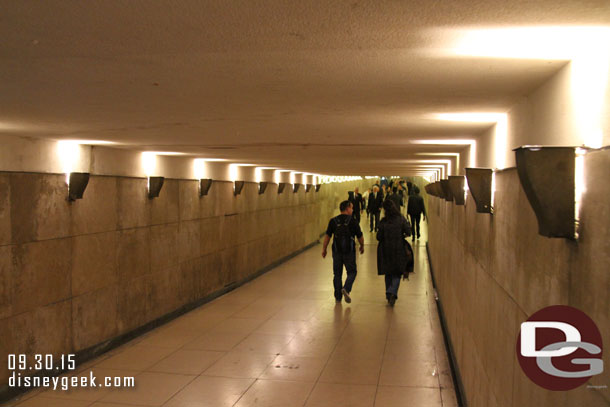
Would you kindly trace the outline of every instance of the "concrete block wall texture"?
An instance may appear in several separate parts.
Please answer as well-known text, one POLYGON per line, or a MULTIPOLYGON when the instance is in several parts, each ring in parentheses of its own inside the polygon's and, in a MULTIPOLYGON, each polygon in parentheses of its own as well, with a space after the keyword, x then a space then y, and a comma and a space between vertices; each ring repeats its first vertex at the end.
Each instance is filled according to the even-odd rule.
MULTIPOLYGON (((246 183, 240 196, 234 197, 232 182, 214 182, 207 196, 199 198, 197 180, 166 179, 159 198, 148 200, 146 190, 146 179, 92 175, 83 199, 69 204, 64 174, 2 172, 0 178, 0 354, 19 353, 48 353, 57 355, 77 352, 105 342, 207 296, 229 285, 243 281, 260 270, 318 240, 330 217, 338 212, 338 204, 354 186, 364 187, 369 181, 322 185, 320 192, 299 190, 296 194, 287 188, 282 194, 277 194, 277 184, 269 185, 265 194, 259 196, 257 183, 246 183)), ((8 372, 5 365, 0 371, 0 387, 8 382, 8 372)))
POLYGON ((607 181, 610 165, 610 150, 601 150, 585 155, 585 193, 581 202, 580 237, 577 242, 564 239, 551 239, 538 235, 538 223, 519 181, 516 169, 507 169, 496 174, 494 215, 476 213, 475 203, 469 195, 465 206, 458 206, 430 196, 429 223, 429 254, 452 345, 469 406, 510 406, 565 407, 578 405, 589 406, 607 406, 610 402, 608 389, 587 388, 587 385, 600 386, 610 383, 610 357, 606 351, 603 358, 606 369, 603 374, 595 376, 585 385, 567 392, 548 391, 531 382, 522 371, 516 358, 516 342, 521 323, 539 309, 556 304, 570 305, 583 311, 595 321, 604 338, 610 338, 610 275, 610 186, 607 181))

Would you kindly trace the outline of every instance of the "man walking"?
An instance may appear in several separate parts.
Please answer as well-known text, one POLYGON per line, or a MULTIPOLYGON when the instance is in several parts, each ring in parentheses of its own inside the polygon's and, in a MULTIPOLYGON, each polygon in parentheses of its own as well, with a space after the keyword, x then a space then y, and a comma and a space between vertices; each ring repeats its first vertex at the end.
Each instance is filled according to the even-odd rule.
POLYGON ((356 252, 355 243, 353 237, 356 236, 360 246, 360 253, 364 254, 364 240, 362 232, 359 225, 352 216, 353 210, 352 204, 348 200, 341 202, 339 207, 341 214, 336 217, 330 219, 323 244, 322 257, 325 258, 327 254, 327 247, 332 236, 334 235, 332 247, 333 267, 333 276, 334 295, 337 302, 341 302, 343 297, 347 304, 351 302, 350 293, 357 273, 356 260, 356 252), (344 286, 342 280, 343 266, 345 266, 347 272, 347 276, 344 286))
POLYGON ((359 225, 361 218, 361 213, 363 212, 365 204, 362 196, 359 192, 359 189, 356 187, 354 190, 353 197, 350 197, 349 201, 352 203, 353 209, 353 215, 359 225))
POLYGON ((370 216, 370 232, 377 231, 378 227, 379 220, 381 208, 383 203, 383 195, 379 191, 379 187, 375 185, 373 188, 373 192, 369 195, 368 205, 370 216))
POLYGON ((417 236, 418 240, 420 237, 420 218, 423 213, 424 222, 426 219, 426 214, 424 202, 423 198, 419 194, 419 188, 415 184, 412 188, 413 194, 409 196, 407 207, 407 212, 411 220, 412 236, 413 242, 417 236))

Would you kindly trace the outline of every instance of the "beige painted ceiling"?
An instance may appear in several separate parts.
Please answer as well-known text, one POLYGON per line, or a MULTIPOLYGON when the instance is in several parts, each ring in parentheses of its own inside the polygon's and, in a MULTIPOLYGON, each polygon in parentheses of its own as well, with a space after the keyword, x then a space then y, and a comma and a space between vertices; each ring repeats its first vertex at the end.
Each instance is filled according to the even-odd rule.
POLYGON ((266 1, 196 0, 136 1, 0 0, 0 131, 6 134, 61 139, 97 139, 117 142, 123 148, 185 152, 204 158, 224 158, 243 163, 326 174, 347 175, 405 174, 416 169, 404 161, 424 151, 462 151, 464 147, 409 145, 413 138, 465 138, 483 133, 490 124, 460 124, 431 120, 427 114, 460 111, 506 111, 519 98, 532 92, 567 63, 562 61, 463 58, 437 54, 453 42, 450 29, 554 25, 610 25, 610 0, 500 0, 422 0, 418 1, 380 0, 278 0, 266 1))

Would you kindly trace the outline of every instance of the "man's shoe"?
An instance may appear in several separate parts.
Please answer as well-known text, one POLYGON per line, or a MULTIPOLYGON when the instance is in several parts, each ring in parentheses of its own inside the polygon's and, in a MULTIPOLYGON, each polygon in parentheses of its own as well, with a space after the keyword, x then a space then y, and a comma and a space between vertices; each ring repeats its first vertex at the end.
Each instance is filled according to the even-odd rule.
POLYGON ((351 303, 351 297, 350 297, 348 292, 344 289, 342 289, 342 293, 346 303, 351 303))
POLYGON ((393 307, 395 304, 397 297, 398 296, 392 295, 390 299, 388 300, 389 304, 389 305, 393 307))

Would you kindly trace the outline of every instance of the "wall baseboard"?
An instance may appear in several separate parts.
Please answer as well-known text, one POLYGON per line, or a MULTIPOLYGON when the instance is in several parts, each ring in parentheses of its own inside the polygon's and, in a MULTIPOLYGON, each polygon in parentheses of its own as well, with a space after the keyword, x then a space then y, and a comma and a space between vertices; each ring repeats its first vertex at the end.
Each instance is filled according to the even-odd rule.
POLYGON ((467 407, 467 402, 465 399, 465 394, 460 372, 459 367, 455 358, 455 354, 450 334, 448 329, 441 299, 436 288, 436 281, 434 275, 433 267, 430 255, 428 242, 426 245, 426 251, 428 259, 429 268, 435 293, 438 313, 441 324, 446 351, 449 356, 449 361, 457 399, 459 407, 467 407))

